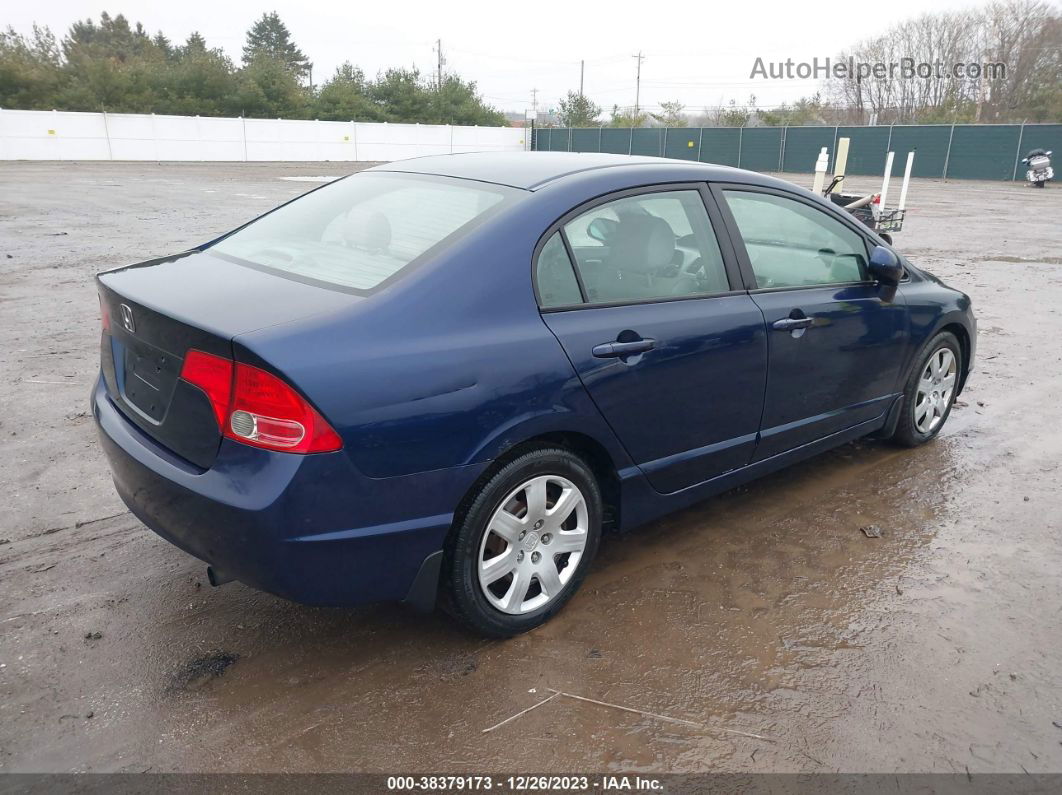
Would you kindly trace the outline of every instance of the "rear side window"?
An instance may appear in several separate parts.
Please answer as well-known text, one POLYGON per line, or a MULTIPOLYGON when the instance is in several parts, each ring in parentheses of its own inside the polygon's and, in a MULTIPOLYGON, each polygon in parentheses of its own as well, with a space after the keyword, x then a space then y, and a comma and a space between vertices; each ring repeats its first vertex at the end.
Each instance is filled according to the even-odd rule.
POLYGON ((595 207, 564 226, 589 303, 617 303, 710 295, 729 291, 729 285, 717 240, 700 194, 695 189, 641 194, 626 197, 595 207))
POLYGON ((540 251, 536 266, 536 282, 540 306, 546 308, 577 304, 583 302, 573 266, 558 231, 547 242, 540 251))
POLYGON ((770 194, 729 190, 723 192, 744 243, 759 288, 794 287, 856 282, 866 279, 867 250, 864 238, 835 218, 802 202, 770 194))
POLYGON ((279 273, 360 291, 371 290, 520 193, 512 188, 424 175, 360 173, 323 187, 278 209, 218 242, 210 250, 279 273))

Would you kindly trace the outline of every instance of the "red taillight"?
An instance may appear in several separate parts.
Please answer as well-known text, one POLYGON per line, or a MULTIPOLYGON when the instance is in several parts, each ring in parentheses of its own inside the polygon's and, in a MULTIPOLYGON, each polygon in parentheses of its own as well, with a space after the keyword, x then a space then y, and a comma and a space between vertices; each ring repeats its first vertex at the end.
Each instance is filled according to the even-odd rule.
POLYGON ((227 437, 246 444, 267 449, 299 453, 329 452, 342 448, 342 440, 316 410, 285 382, 264 370, 200 351, 192 350, 187 353, 180 377, 204 391, 209 397, 222 432, 227 437))
POLYGON ((180 377, 204 391, 210 399, 220 429, 224 430, 228 424, 229 407, 231 402, 234 368, 234 364, 232 360, 196 350, 189 350, 184 360, 180 377))
POLYGON ((229 425, 225 430, 226 435, 243 442, 264 448, 306 453, 339 450, 342 445, 340 438, 316 410, 286 383, 267 371, 237 362, 229 425))

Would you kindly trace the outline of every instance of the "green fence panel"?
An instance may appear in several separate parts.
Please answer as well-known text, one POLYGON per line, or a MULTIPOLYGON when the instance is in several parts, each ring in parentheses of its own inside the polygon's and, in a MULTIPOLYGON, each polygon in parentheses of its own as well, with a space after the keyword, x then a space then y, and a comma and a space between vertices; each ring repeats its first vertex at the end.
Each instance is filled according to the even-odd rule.
MULTIPOLYGON (((1018 162, 1022 158, 1032 149, 1038 148, 1054 152, 1052 158, 1054 171, 1058 174, 1062 173, 1060 166, 1062 162, 1062 124, 1026 124, 1022 132, 1017 158, 1018 162)), ((1027 165, 1017 162, 1015 176, 1016 180, 1024 180, 1027 165)))
POLYGON ((1024 127, 1022 139, 1024 149, 1021 153, 1022 158, 1031 148, 1041 148, 1054 152, 1053 156, 1062 158, 1062 124, 1029 124, 1024 127))
POLYGON ((600 151, 603 152, 621 154, 629 154, 631 146, 631 128, 603 128, 601 131, 601 140, 600 151))
POLYGON ((1013 178, 1015 156, 1017 152, 1021 133, 1021 125, 955 125, 946 177, 953 178, 997 180, 1009 180, 1013 178))
POLYGON ((571 131, 571 151, 578 152, 599 152, 601 135, 599 128, 573 128, 571 131))
POLYGON ((700 140, 700 128, 685 128, 675 127, 666 129, 666 139, 664 147, 664 157, 689 160, 697 160, 698 147, 700 140))
POLYGON ((824 146, 831 157, 834 150, 834 142, 836 127, 789 127, 785 129, 785 147, 782 170, 786 172, 813 172, 820 151, 824 146))
POLYGON ((811 173, 820 150, 825 145, 835 157, 836 141, 843 136, 850 139, 847 173, 855 175, 882 175, 887 151, 894 151, 893 177, 902 177, 908 151, 916 152, 912 174, 916 177, 942 178, 946 163, 948 179, 1024 179, 1024 166, 1018 162, 1029 149, 1040 148, 1057 151, 1062 162, 1062 124, 1029 124, 1022 125, 955 125, 953 133, 952 125, 905 125, 862 127, 826 127, 822 126, 737 128, 534 128, 531 147, 537 151, 573 151, 660 156, 737 166, 757 171, 811 173))
POLYGON ((897 125, 892 128, 890 150, 895 153, 892 176, 903 177, 908 152, 915 151, 915 156, 912 171, 913 177, 942 178, 947 157, 948 145, 951 132, 951 125, 897 125))
POLYGON ((549 149, 546 151, 568 151, 569 147, 569 128, 551 128, 549 138, 549 149))
POLYGON ((740 167, 747 170, 766 172, 775 172, 779 171, 781 156, 782 128, 772 127, 743 128, 741 139, 740 167))
POLYGON ((738 167, 741 137, 742 133, 739 128, 701 128, 700 133, 700 144, 699 161, 704 162, 738 167))
POLYGON ((660 128, 638 128, 633 130, 631 141, 631 154, 638 155, 661 156, 663 152, 664 129, 660 128))
POLYGON ((889 126, 863 127, 842 127, 837 130, 837 138, 848 137, 850 141, 849 152, 845 174, 860 175, 883 175, 889 142, 889 126))

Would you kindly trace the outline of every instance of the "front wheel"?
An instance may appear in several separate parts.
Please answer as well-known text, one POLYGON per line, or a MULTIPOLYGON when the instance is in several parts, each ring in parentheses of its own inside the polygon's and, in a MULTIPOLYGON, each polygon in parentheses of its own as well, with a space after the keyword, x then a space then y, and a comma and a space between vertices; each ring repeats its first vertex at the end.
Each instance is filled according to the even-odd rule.
POLYGON ((904 400, 896 431, 892 439, 905 446, 916 446, 924 443, 937 435, 947 419, 954 404, 961 378, 962 359, 960 346, 956 337, 949 332, 940 332, 924 347, 917 364, 910 374, 904 389, 904 400))
POLYGON ((479 489, 468 508, 453 529, 446 545, 443 569, 444 603, 452 615, 477 633, 493 637, 509 637, 541 625, 561 609, 578 588, 597 550, 601 532, 602 502, 600 490, 592 471, 578 456, 561 448, 540 448, 524 454, 505 465, 479 489))

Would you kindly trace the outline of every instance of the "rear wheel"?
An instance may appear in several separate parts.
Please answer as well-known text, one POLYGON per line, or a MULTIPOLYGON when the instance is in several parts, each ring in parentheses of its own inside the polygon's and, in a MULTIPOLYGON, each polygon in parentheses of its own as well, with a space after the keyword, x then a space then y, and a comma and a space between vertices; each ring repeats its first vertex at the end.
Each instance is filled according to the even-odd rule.
POLYGON ((602 501, 597 481, 586 463, 570 452, 556 447, 529 451, 504 466, 481 487, 448 541, 444 560, 443 583, 445 602, 452 615, 476 632, 493 637, 508 637, 537 627, 557 613, 577 590, 597 549, 601 531, 602 501))
POLYGON ((944 424, 953 406, 961 379, 962 358, 960 345, 956 337, 949 332, 942 332, 934 337, 923 349, 915 369, 911 372, 904 390, 904 401, 894 438, 895 441, 906 446, 917 446, 935 437, 944 424))

